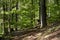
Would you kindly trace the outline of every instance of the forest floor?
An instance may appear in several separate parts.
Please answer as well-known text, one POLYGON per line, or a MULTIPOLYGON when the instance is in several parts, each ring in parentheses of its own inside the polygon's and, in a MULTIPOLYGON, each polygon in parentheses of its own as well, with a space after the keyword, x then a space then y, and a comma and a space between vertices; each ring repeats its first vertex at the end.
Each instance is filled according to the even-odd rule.
POLYGON ((37 32, 33 31, 35 32, 30 32, 30 33, 22 35, 23 36, 13 36, 15 37, 11 40, 60 40, 60 24, 57 25, 56 24, 53 28, 52 25, 50 28, 46 28, 45 31, 41 32, 37 31, 39 32, 37 32))
POLYGON ((60 30, 59 30, 57 31, 56 31, 50 34, 46 35, 42 35, 42 33, 36 33, 32 32, 27 35, 26 35, 22 38, 21 38, 17 36, 16 35, 14 39, 11 40, 60 40, 60 30))

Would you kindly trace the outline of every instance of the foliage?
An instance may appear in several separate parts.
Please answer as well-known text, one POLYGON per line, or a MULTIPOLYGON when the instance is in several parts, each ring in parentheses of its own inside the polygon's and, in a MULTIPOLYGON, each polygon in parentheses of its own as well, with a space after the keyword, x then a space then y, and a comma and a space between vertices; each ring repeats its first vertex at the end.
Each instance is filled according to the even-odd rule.
MULTIPOLYGON (((0 10, 1 15, 3 15, 2 19, 1 17, 2 21, 4 16, 5 19, 5 21, 1 23, 3 23, 4 24, 5 22, 5 27, 8 27, 10 25, 11 28, 15 28, 17 25, 17 29, 18 27, 20 31, 20 29, 28 28, 30 28, 34 27, 38 18, 39 10, 38 12, 39 8, 38 10, 39 5, 38 2, 40 1, 36 0, 31 1, 33 0, 17 0, 17 1, 15 0, 8 0, 10 1, 6 0, 2 0, 1 2, 0 0, 1 4, 0 3, 1 12, 0 10), (18 9, 16 9, 16 2, 18 1, 18 5, 18 9), (18 16, 18 20, 17 18, 18 21, 16 23, 16 13, 18 16), (3 5, 5 5, 5 9, 8 9, 5 11, 3 9, 3 5), (33 2, 33 3, 32 4, 32 2, 33 2), (5 16, 4 14, 5 13, 5 16), (12 17, 12 15, 13 15, 13 16, 12 17)), ((3 25, 2 24, 2 26, 3 26, 3 25)))
MULTIPOLYGON (((5 20, 4 22, 0 23, 0 25, 2 27, 3 26, 4 26, 4 25, 1 25, 2 24, 6 23, 5 24, 5 28, 6 26, 7 28, 10 24, 12 28, 15 28, 17 24, 17 28, 19 28, 19 30, 22 29, 27 28, 31 28, 35 26, 36 26, 37 22, 37 21, 39 18, 39 0, 2 0, 0 2, 0 16, 1 14, 0 19, 4 20, 3 18, 5 18, 5 20), (16 23, 16 14, 18 14, 18 20, 17 18, 18 21, 16 23), (18 9, 16 9, 16 5, 17 1, 18 1, 18 9), (6 9, 4 12, 3 7, 3 5, 5 5, 5 9, 6 9), (5 16, 4 14, 5 13, 5 16), (12 15, 13 15, 13 16, 12 17, 12 15), (9 22, 9 20, 10 20, 10 21, 9 22)), ((48 23, 51 23, 56 21, 60 21, 60 1, 54 0, 48 0, 46 1, 46 5, 47 11, 46 9, 47 15, 47 19, 48 23)))

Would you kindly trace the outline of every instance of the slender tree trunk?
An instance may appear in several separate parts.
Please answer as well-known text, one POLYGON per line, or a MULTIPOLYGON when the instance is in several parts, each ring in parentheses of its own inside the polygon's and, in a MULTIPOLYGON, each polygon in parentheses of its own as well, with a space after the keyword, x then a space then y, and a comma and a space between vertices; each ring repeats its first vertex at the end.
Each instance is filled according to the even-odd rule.
POLYGON ((39 4, 40 4, 40 8, 39 6, 40 11, 39 14, 41 15, 39 15, 41 18, 41 28, 44 27, 46 27, 47 24, 46 19, 46 0, 41 0, 39 4))
POLYGON ((4 30, 4 34, 5 32, 5 5, 3 5, 3 12, 4 10, 3 18, 4 30))
POLYGON ((31 11, 31 26, 33 26, 33 0, 31 0, 31 7, 32 7, 30 11, 31 11))
MULTIPOLYGON (((18 14, 16 12, 15 16, 16 14, 16 24, 18 20, 18 14)), ((16 10, 18 10, 18 0, 17 1, 16 6, 16 10)), ((16 26, 15 30, 17 31, 17 23, 16 26)))
MULTIPOLYGON (((10 15, 11 17, 10 13, 12 12, 10 12, 8 16, 8 25, 9 23, 8 31, 10 36, 11 28, 11 23, 10 25, 11 20, 10 15)), ((11 11, 11 4, 10 5, 9 11, 11 11)), ((11 2, 11 0, 9 1, 11 2)))

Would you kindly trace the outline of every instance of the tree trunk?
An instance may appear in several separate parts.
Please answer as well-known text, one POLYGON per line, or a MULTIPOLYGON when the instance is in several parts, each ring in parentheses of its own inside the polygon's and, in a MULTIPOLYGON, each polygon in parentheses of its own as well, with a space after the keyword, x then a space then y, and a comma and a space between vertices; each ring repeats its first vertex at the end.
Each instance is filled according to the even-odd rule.
POLYGON ((3 5, 3 9, 4 13, 3 16, 3 20, 4 32, 5 34, 5 5, 3 5))
POLYGON ((40 15, 39 19, 41 16, 41 28, 44 27, 46 27, 47 24, 46 19, 46 0, 41 0, 39 4, 40 4, 40 8, 39 6, 40 12, 38 13, 40 14, 39 17, 40 15))
MULTIPOLYGON (((15 16, 16 14, 16 24, 18 20, 18 14, 16 12, 15 16)), ((18 10, 18 2, 17 0, 16 6, 16 10, 18 10)), ((16 26, 15 30, 17 31, 17 23, 16 26)))

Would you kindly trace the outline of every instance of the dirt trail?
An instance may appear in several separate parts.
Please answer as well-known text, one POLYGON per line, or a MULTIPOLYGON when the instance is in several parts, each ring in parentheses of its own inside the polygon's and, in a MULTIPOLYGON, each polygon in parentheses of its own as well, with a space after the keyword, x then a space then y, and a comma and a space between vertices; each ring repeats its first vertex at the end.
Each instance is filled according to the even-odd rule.
POLYGON ((23 35, 24 36, 16 36, 11 40, 36 40, 41 34, 42 33, 31 32, 31 33, 23 35))
MULTIPOLYGON (((60 40, 60 29, 56 31, 52 32, 52 33, 50 32, 50 34, 47 35, 44 35, 45 33, 47 33, 47 31, 46 32, 31 32, 22 36, 15 36, 12 40, 60 40), (42 35, 43 34, 43 35, 42 35)), ((59 25, 59 28, 60 28, 60 25, 59 25)), ((55 28, 57 28, 56 26, 55 28)))
POLYGON ((60 30, 58 30, 50 34, 44 36, 44 35, 40 37, 42 38, 38 40, 60 40, 60 30))
POLYGON ((26 34, 22 36, 15 36, 14 39, 11 40, 60 40, 60 30, 59 30, 57 31, 56 31, 50 34, 44 36, 44 35, 41 34, 43 33, 38 33, 32 32, 28 34, 26 34), (40 37, 41 37, 41 38, 40 39, 40 37))

